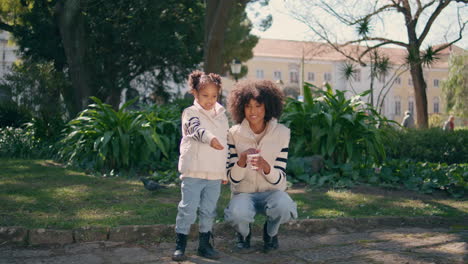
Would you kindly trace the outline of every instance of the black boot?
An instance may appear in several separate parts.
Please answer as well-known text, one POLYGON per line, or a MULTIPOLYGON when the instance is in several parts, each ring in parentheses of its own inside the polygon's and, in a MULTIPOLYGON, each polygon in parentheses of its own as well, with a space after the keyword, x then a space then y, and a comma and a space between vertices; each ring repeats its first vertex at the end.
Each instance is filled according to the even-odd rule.
POLYGON ((219 253, 213 249, 212 245, 211 245, 209 240, 213 236, 211 232, 208 232, 204 233, 199 233, 199 242, 198 255, 209 259, 219 259, 220 257, 219 253))
POLYGON ((176 244, 176 248, 172 256, 172 260, 177 261, 182 261, 186 260, 185 251, 186 246, 187 242, 187 235, 179 233, 177 233, 176 244))
POLYGON ((279 248, 278 237, 278 235, 276 235, 272 237, 269 236, 267 230, 267 222, 265 222, 264 227, 263 233, 264 247, 264 252, 267 253, 272 250, 275 250, 279 248))
POLYGON ((237 249, 248 249, 250 248, 251 232, 251 226, 249 223, 249 233, 245 239, 240 233, 237 233, 237 241, 236 245, 237 249))

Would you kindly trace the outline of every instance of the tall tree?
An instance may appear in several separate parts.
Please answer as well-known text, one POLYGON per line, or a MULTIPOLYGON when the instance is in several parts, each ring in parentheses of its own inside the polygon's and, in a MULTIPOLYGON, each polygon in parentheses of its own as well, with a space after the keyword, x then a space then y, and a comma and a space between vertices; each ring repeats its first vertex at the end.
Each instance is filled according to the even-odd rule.
MULTIPOLYGON (((98 5, 95 0, 63 1, 33 0, 22 1, 25 8, 15 19, 6 20, 0 11, 0 28, 12 32, 23 56, 39 63, 51 61, 57 70, 67 73, 71 80, 73 86, 62 94, 70 107, 71 117, 86 106, 89 96, 93 95, 105 100, 117 108, 120 101, 121 90, 129 87, 131 81, 141 74, 151 79, 154 90, 164 94, 168 81, 179 83, 185 81, 186 75, 202 61, 203 47, 203 29, 204 7, 202 1, 181 0, 155 1, 151 0, 121 1, 100 1, 98 5)), ((10 7, 9 18, 13 12, 10 7)))
POLYGON ((407 52, 407 62, 413 82, 415 96, 417 119, 419 127, 428 128, 428 117, 426 87, 426 83, 424 79, 423 65, 429 65, 436 59, 436 55, 444 49, 462 39, 464 29, 467 23, 466 14, 461 11, 467 4, 468 0, 430 0, 424 1, 396 0, 384 1, 370 0, 366 2, 360 1, 349 1, 345 3, 337 1, 312 0, 314 1, 302 1, 302 5, 292 7, 292 13, 299 20, 303 22, 321 39, 325 41, 332 47, 349 59, 366 66, 368 54, 372 51, 387 45, 395 45, 405 48, 407 52), (448 6, 458 3, 458 15, 454 18, 457 25, 456 36, 444 44, 434 47, 430 46, 423 51, 422 46, 434 23, 448 6), (377 23, 386 20, 394 21, 399 18, 403 20, 404 29, 407 36, 407 41, 389 38, 381 32, 372 30, 373 23, 377 23), (338 23, 346 27, 355 28, 358 36, 353 40, 338 45, 336 35, 330 27, 330 23, 338 23), (365 44, 366 48, 354 46, 365 44))
POLYGON ((468 51, 463 54, 450 57, 449 74, 447 80, 443 82, 442 86, 443 90, 443 96, 445 100, 446 105, 446 109, 448 113, 452 113, 458 116, 468 117, 468 51))
MULTIPOLYGON (((252 26, 251 22, 247 18, 245 11, 247 4, 252 4, 257 3, 261 6, 267 6, 270 0, 227 0, 223 1, 211 0, 205 0, 206 9, 205 14, 204 41, 204 70, 207 72, 212 72, 221 74, 225 73, 228 65, 234 57, 242 61, 250 59, 252 56, 251 51, 258 40, 249 33, 252 26)), ((272 17, 269 15, 262 19, 258 26, 261 30, 265 30, 271 26, 272 17)))

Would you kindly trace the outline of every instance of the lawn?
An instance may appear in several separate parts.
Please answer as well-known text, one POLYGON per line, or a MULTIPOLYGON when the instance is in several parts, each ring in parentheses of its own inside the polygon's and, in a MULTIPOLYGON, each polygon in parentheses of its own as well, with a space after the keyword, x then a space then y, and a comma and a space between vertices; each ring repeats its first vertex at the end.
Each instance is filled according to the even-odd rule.
MULTIPOLYGON (((179 187, 175 186, 155 192, 150 192, 143 188, 142 183, 136 179, 94 177, 81 172, 65 168, 51 161, 39 160, 22 160, 0 159, 0 226, 22 226, 30 228, 49 228, 68 229, 85 226, 106 226, 156 224, 174 224, 180 193, 179 187)), ((468 199, 451 199, 443 194, 425 195, 409 191, 391 190, 365 186, 358 187, 347 190, 311 189, 299 186, 295 186, 287 191, 297 203, 300 218, 368 217, 377 216, 438 216, 453 217, 466 216, 468 212, 468 199)), ((218 221, 222 221, 223 211, 229 200, 230 194, 228 186, 224 186, 218 209, 218 221)))

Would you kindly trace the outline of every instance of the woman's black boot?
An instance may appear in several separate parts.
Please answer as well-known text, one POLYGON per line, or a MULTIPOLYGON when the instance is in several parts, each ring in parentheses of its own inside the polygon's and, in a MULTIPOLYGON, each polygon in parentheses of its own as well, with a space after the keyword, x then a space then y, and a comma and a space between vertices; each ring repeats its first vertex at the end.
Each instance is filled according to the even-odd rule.
POLYGON ((267 253, 272 250, 275 250, 279 248, 278 235, 276 235, 272 237, 269 236, 267 230, 267 222, 265 222, 263 231, 264 248, 264 252, 267 253))
POLYGON ((179 233, 177 233, 176 244, 176 248, 172 256, 172 260, 177 261, 182 261, 186 260, 185 252, 187 241, 187 235, 179 233))
POLYGON ((209 259, 219 259, 220 257, 219 253, 213 249, 213 248, 209 241, 213 236, 211 232, 207 232, 205 233, 199 233, 199 242, 198 255, 209 259))
POLYGON ((248 249, 250 248, 251 232, 251 225, 249 225, 249 234, 244 238, 241 233, 237 233, 237 241, 236 245, 237 249, 248 249))

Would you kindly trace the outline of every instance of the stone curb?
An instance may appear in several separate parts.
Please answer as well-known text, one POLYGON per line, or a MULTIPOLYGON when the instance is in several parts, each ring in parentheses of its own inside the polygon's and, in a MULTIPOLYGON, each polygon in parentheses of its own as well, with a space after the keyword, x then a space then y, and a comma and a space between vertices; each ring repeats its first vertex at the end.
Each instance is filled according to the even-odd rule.
MULTIPOLYGON (((85 227, 72 230, 36 229, 27 229, 23 227, 0 227, 0 245, 10 244, 38 246, 63 245, 74 243, 100 241, 129 242, 160 242, 164 240, 174 240, 174 225, 130 225, 111 228, 103 227, 85 227)), ((462 229, 468 229, 468 216, 455 218, 433 217, 389 217, 355 218, 315 219, 297 220, 281 225, 281 232, 287 232, 293 234, 316 234, 344 232, 357 232, 381 228, 416 227, 426 228, 435 227, 458 227, 462 229)), ((226 223, 219 223, 214 226, 214 233, 218 236, 233 236, 234 232, 231 226, 226 223)), ((197 237, 198 230, 197 225, 194 225, 189 236, 193 239, 197 237)), ((263 231, 261 225, 254 225, 254 232, 259 234, 263 231)))

